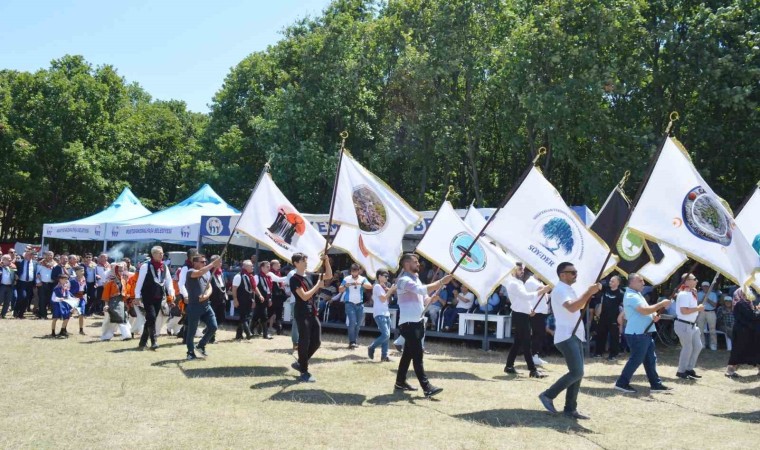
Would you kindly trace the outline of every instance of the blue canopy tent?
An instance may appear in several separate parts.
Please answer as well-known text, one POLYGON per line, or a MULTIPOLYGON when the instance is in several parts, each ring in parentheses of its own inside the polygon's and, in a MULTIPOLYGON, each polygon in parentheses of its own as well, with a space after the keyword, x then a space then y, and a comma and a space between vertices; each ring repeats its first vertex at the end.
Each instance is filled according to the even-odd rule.
POLYGON ((106 234, 107 227, 111 224, 149 215, 151 211, 144 207, 140 201, 129 188, 125 188, 111 205, 99 213, 77 220, 68 222, 43 225, 42 247, 44 248, 44 240, 48 238, 78 240, 103 240, 103 251, 106 250, 108 238, 106 234))
POLYGON ((241 212, 225 202, 208 184, 204 184, 198 191, 183 201, 164 210, 146 216, 109 225, 107 232, 109 239, 116 241, 138 241, 153 240, 184 245, 196 245, 200 236, 200 225, 202 216, 226 216, 239 214, 241 212))

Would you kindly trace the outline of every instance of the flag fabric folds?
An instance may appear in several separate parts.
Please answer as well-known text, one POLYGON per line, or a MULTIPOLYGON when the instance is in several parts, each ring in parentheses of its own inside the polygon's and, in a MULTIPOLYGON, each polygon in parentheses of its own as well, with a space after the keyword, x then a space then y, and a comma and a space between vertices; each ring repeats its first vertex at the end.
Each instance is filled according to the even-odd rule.
POLYGON ((634 233, 630 232, 626 226, 626 220, 630 211, 630 202, 619 185, 613 189, 590 227, 613 251, 619 258, 616 269, 624 275, 638 271, 645 265, 651 262, 657 263, 663 259, 663 253, 658 244, 648 241, 634 233), (619 230, 623 231, 618 238, 619 230))
POLYGON ((402 251, 402 240, 407 230, 422 219, 421 215, 411 207, 387 185, 358 163, 348 152, 344 150, 340 165, 335 202, 333 206, 333 220, 341 225, 332 244, 350 253, 353 259, 367 270, 367 275, 374 277, 373 267, 382 267, 396 270, 402 251))
POLYGON ((650 262, 637 271, 642 277, 654 286, 665 283, 688 260, 688 257, 683 253, 665 244, 660 244, 659 247, 663 254, 663 258, 658 262, 650 262))
POLYGON ((441 206, 416 249, 418 253, 448 273, 452 273, 453 268, 461 259, 461 263, 452 276, 470 289, 476 296, 480 304, 485 304, 494 290, 515 266, 514 261, 494 245, 481 238, 469 249, 479 230, 473 230, 465 224, 447 200, 441 206))
MULTIPOLYGON (((487 233, 510 253, 521 260, 537 275, 553 286, 558 282, 557 267, 561 262, 572 262, 578 271, 576 291, 580 292, 595 283, 610 250, 603 241, 585 226, 574 212, 568 206, 557 191, 538 169, 533 167, 527 176, 504 207, 497 211, 487 233)), ((613 255, 608 262, 602 274, 607 274, 614 269, 617 258, 613 255)))
POLYGON ((629 222, 629 227, 637 233, 651 240, 666 244, 713 268, 744 287, 750 283, 756 270, 760 270, 760 258, 737 225, 728 209, 702 178, 692 163, 689 156, 676 140, 667 138, 647 184, 629 222))
POLYGON ((299 252, 305 254, 308 258, 308 271, 316 271, 321 264, 321 256, 325 246, 325 239, 293 206, 276 185, 269 173, 264 173, 235 226, 235 230, 245 234, 271 250, 281 257, 290 261, 293 254, 299 252))
MULTIPOLYGON (((756 187, 750 197, 744 205, 740 212, 736 215, 735 222, 752 246, 755 251, 760 255, 760 187, 756 187)), ((753 284, 756 288, 760 289, 760 273, 756 273, 753 284)))

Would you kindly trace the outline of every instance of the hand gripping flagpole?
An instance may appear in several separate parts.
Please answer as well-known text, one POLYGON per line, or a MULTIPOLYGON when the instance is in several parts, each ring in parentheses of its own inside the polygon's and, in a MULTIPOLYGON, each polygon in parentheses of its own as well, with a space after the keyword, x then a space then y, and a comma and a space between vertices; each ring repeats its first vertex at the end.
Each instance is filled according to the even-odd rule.
MULTIPOLYGON (((669 114, 669 122, 667 126, 663 137, 657 150, 651 157, 647 171, 640 185, 632 203, 626 218, 624 222, 624 226, 619 230, 613 242, 618 242, 629 221, 648 182, 651 176, 655 166, 669 137, 673 124, 680 119, 678 112, 674 111, 669 114)), ((597 277, 597 284, 604 275, 604 271, 613 253, 613 249, 610 249, 597 277)), ((582 309, 579 318, 573 330, 571 336, 575 334, 582 320, 588 305, 588 300, 582 309)))
MULTIPOLYGON (((333 219, 334 209, 338 186, 340 172, 344 153, 346 149, 345 146, 345 142, 349 135, 348 131, 343 131, 338 134, 341 138, 341 143, 338 157, 338 161, 331 200, 330 210, 327 228, 327 233, 325 246, 323 251, 323 255, 326 255, 330 244, 333 219)), ((325 270, 325 267, 323 267, 323 274, 325 270)))
MULTIPOLYGON (((247 200, 245 205, 241 213, 240 218, 242 215, 247 209, 254 193, 261 182, 266 173, 270 172, 271 166, 271 156, 268 161, 264 165, 257 181, 247 200)), ((237 223, 236 226, 230 228, 230 234, 226 243, 220 255, 220 259, 224 260, 223 259, 234 234, 234 233, 237 228, 237 223)))

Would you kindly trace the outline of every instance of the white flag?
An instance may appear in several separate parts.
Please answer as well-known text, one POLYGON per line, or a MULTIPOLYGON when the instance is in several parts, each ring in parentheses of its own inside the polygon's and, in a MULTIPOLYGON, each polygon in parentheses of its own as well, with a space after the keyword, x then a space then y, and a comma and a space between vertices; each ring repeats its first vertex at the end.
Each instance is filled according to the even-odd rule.
POLYGON ((673 274, 687 261, 688 257, 681 252, 665 244, 660 244, 660 248, 664 256, 659 263, 650 262, 643 266, 638 272, 644 279, 650 282, 654 286, 662 284, 668 281, 673 274))
POLYGON ((501 251, 481 237, 467 253, 478 231, 474 231, 463 222, 450 203, 446 200, 440 208, 417 247, 416 252, 432 262, 449 274, 460 259, 463 260, 452 276, 466 286, 474 293, 481 304, 485 304, 493 291, 509 273, 514 268, 515 263, 501 251))
MULTIPOLYGON (((751 244, 755 251, 760 255, 760 188, 756 187, 749 199, 735 219, 736 224, 751 244)), ((755 273, 753 285, 760 290, 760 273, 755 273)))
POLYGON ((649 239, 667 244, 718 271, 743 287, 752 280, 755 271, 760 269, 760 258, 737 226, 730 212, 699 174, 685 151, 673 139, 668 138, 630 220, 629 227, 649 239))
POLYGON ((368 275, 374 276, 374 272, 367 266, 372 263, 369 259, 371 254, 386 267, 395 270, 402 252, 402 241, 406 231, 423 218, 389 187, 352 158, 348 152, 344 152, 341 163, 335 202, 333 209, 333 220, 341 225, 335 238, 334 245, 347 251, 357 262, 365 267, 368 275))
POLYGON ((234 229, 245 234, 268 248, 281 257, 290 261, 293 254, 299 252, 307 255, 307 270, 316 271, 321 264, 321 256, 325 246, 325 239, 293 206, 277 187, 269 173, 264 173, 261 180, 242 213, 234 229))
MULTIPOLYGON (((576 292, 582 292, 595 282, 609 253, 607 245, 583 223, 539 170, 534 167, 505 206, 496 212, 496 216, 487 230, 487 234, 493 238, 509 252, 522 261, 536 274, 553 286, 558 282, 557 267, 561 262, 571 262, 578 272, 576 292)), ((613 270, 618 259, 613 254, 609 260, 603 274, 607 274, 613 270)))
POLYGON ((398 264, 387 264, 373 254, 369 253, 363 245, 359 229, 342 225, 332 242, 332 248, 342 249, 351 255, 353 259, 365 269, 366 276, 374 280, 378 269, 396 270, 398 264))
MULTIPOLYGON (((478 209, 471 205, 468 209, 463 220, 466 225, 472 230, 477 233, 486 225, 487 221, 478 209)), ((489 236, 489 232, 490 226, 484 232, 484 236, 480 238, 483 239, 504 254, 515 263, 518 259, 505 250, 489 236)))

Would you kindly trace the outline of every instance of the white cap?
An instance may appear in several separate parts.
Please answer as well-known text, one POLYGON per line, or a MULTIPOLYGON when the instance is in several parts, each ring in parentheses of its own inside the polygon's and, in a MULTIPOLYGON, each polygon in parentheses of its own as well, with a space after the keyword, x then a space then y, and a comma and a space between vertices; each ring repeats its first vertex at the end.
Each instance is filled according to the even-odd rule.
POLYGON ((705 281, 701 283, 701 286, 703 287, 707 286, 710 286, 710 283, 706 281, 705 281))

